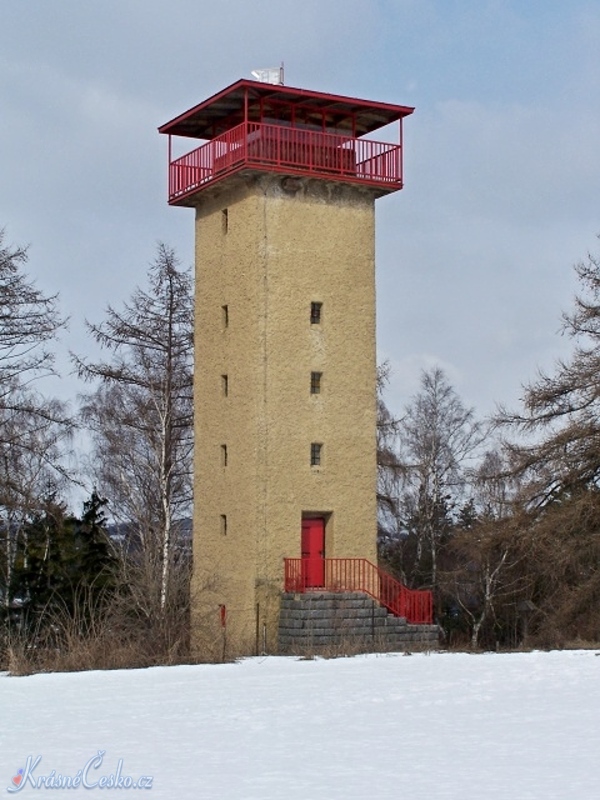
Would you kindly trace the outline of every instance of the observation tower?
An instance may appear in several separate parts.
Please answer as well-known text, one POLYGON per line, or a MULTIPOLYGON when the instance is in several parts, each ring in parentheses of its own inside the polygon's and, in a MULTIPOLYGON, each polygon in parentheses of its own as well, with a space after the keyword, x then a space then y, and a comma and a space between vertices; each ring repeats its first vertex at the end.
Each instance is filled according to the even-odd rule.
POLYGON ((277 651, 281 593, 344 589, 364 591, 386 605, 376 559, 375 199, 402 188, 402 124, 413 108, 241 79, 158 128, 169 137, 169 204, 195 208, 196 253, 195 324, 195 404, 193 634, 198 646, 211 647, 230 655, 277 651), (172 144, 173 136, 203 141, 189 152, 176 158, 172 144), (373 139, 377 130, 394 123, 394 143, 373 139))

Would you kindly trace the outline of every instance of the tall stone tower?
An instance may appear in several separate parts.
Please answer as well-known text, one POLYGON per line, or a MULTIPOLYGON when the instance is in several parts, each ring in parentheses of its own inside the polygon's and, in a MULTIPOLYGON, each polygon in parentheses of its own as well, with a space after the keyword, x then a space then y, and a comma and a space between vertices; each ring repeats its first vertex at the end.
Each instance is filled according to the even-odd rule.
POLYGON ((159 128, 169 136, 169 204, 195 208, 196 247, 194 557, 192 630, 198 647, 234 655, 276 651, 280 596, 286 582, 297 589, 325 586, 331 580, 327 565, 335 559, 376 559, 376 402, 374 200, 402 187, 401 121, 414 109, 242 79, 159 128), (400 140, 392 145, 363 137, 395 121, 400 127, 400 140), (173 155, 172 136, 206 140, 181 158, 173 155))

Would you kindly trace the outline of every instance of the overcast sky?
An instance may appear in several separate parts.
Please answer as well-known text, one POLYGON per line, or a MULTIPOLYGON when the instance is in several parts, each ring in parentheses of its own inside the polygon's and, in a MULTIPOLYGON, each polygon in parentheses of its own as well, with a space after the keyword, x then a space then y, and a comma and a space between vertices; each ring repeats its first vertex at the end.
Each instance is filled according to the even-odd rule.
MULTIPOLYGON (((29 273, 46 292, 60 292, 62 311, 71 317, 70 332, 62 339, 60 363, 68 373, 67 349, 90 352, 82 319, 99 322, 108 303, 119 306, 143 280, 159 239, 175 247, 185 264, 193 260, 193 210, 169 207, 166 202, 167 142, 156 127, 258 67, 278 66, 283 59, 287 85, 417 107, 405 125, 405 190, 377 200, 378 342, 380 360, 389 359, 394 375, 387 400, 397 412, 418 388, 420 370, 439 363, 465 401, 483 415, 500 402, 516 405, 523 384, 568 351, 569 343, 559 335, 561 311, 569 308, 576 286, 572 266, 590 250, 600 251, 600 36, 599 0, 286 0, 265 2, 234 0, 101 0, 0 0, 0 222, 10 243, 30 245, 29 273)), ((64 399, 73 398, 80 388, 74 377, 52 385, 64 399)))

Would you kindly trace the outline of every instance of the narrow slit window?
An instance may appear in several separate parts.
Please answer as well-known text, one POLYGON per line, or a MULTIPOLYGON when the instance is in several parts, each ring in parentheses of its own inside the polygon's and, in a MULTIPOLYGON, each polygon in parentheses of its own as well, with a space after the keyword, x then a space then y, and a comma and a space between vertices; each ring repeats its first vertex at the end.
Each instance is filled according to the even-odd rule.
POLYGON ((223 535, 227 535, 227 531, 228 525, 227 515, 221 513, 220 518, 220 524, 221 534, 223 535))
POLYGON ((222 224, 222 230, 225 235, 228 231, 229 226, 228 209, 226 208, 222 210, 221 220, 222 224))
POLYGON ((310 387, 310 393, 314 395, 315 394, 320 394, 322 385, 322 372, 311 372, 310 387))
POLYGON ((228 465, 228 452, 227 445, 222 443, 221 448, 221 464, 224 468, 228 465))
POLYGON ((322 317, 322 302, 311 302, 310 313, 310 321, 312 325, 316 325, 321 323, 322 317))
POLYGON ((229 325, 229 314, 228 305, 223 305, 221 306, 222 316, 222 320, 223 328, 227 328, 229 325))
POLYGON ((221 382, 222 396, 227 397, 229 392, 229 388, 228 375, 226 374, 222 374, 221 377, 221 382))
POLYGON ((311 443, 310 450, 310 466, 320 466, 322 459, 322 451, 323 445, 320 443, 311 443))

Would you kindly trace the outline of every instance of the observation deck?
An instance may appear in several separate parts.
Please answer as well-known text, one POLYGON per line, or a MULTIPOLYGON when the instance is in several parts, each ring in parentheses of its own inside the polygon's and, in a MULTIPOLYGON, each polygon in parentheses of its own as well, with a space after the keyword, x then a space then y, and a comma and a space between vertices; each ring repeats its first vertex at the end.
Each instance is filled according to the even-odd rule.
POLYGON ((242 79, 160 127, 159 132, 169 136, 169 176, 168 199, 170 205, 194 206, 199 193, 236 173, 244 171, 264 171, 289 176, 295 176, 337 181, 369 187, 379 196, 401 189, 403 185, 402 162, 402 119, 413 112, 413 108, 269 84, 242 79), (178 158, 173 157, 172 140, 173 136, 204 140, 203 144, 178 158), (397 143, 385 143, 370 138, 375 130, 398 122, 399 135, 397 143))

